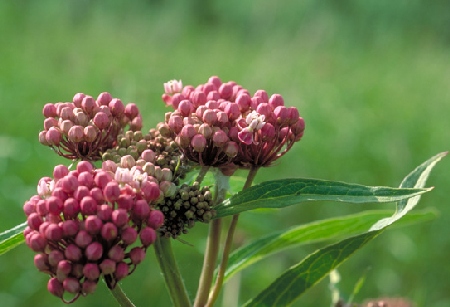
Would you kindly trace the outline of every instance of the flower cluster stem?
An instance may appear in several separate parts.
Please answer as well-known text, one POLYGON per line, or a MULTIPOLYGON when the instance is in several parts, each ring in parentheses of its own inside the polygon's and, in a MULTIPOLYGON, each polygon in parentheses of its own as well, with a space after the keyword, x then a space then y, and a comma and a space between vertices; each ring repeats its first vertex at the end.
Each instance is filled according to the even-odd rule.
MULTIPOLYGON (((239 218, 239 213, 233 216, 233 217, 229 227, 225 244, 223 251, 221 262, 219 266, 216 280, 214 286, 211 290, 208 301, 206 306, 210 307, 213 306, 218 297, 219 294, 222 287, 225 273, 228 263, 229 254, 230 254, 232 246, 234 234, 239 218)), ((246 182, 243 188, 243 191, 251 186, 259 168, 257 167, 252 167, 249 172, 246 182)))
MULTIPOLYGON (((199 285, 194 305, 196 307, 204 307, 208 301, 210 288, 213 280, 214 272, 218 257, 219 251, 222 222, 221 218, 215 220, 211 221, 210 225, 208 238, 204 257, 204 261, 202 270, 199 281, 199 285)), ((216 183, 215 187, 216 189, 214 205, 221 203, 225 198, 228 186, 228 177, 216 173, 216 183)))
POLYGON ((119 284, 116 284, 114 288, 110 290, 112 294, 118 303, 121 307, 136 307, 126 295, 121 288, 119 284))
POLYGON ((186 307, 191 305, 187 292, 176 262, 174 257, 171 245, 170 238, 158 237, 154 245, 155 249, 155 253, 160 267, 163 275, 172 300, 173 306, 178 307, 186 307))

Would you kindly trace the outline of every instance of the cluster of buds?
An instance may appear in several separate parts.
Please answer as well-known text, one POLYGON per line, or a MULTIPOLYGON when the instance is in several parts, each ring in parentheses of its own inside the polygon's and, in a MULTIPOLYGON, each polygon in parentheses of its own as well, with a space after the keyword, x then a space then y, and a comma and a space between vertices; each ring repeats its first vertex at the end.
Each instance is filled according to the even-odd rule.
POLYGON ((131 131, 137 131, 141 129, 142 125, 142 119, 138 109, 134 103, 130 103, 125 106, 120 99, 114 98, 108 93, 104 92, 99 95, 96 100, 92 97, 81 93, 75 95, 72 102, 58 103, 48 103, 43 107, 44 123, 44 131, 40 132, 39 136, 39 140, 43 145, 50 146, 60 155, 70 159, 77 159, 93 161, 101 159, 101 153, 116 145, 117 137, 119 133, 123 133, 125 127, 129 124, 131 131))
MULTIPOLYGON (((124 156, 130 155, 136 160, 136 164, 144 167, 146 163, 148 168, 150 163, 157 169, 169 169, 172 173, 171 181, 178 185, 180 178, 184 178, 185 174, 190 170, 187 159, 181 159, 181 153, 179 147, 170 136, 162 136, 160 131, 165 131, 168 129, 164 123, 159 123, 156 128, 152 128, 145 136, 141 131, 128 131, 123 134, 119 134, 117 141, 117 146, 106 151, 102 156, 102 161, 112 161, 119 163, 124 156)), ((153 171, 147 173, 153 176, 153 171)))
POLYGON ((254 95, 250 95, 249 91, 232 81, 224 83, 217 77, 211 77, 207 82, 196 87, 190 86, 182 86, 181 81, 172 81, 165 84, 165 93, 162 98, 164 102, 176 110, 166 114, 166 123, 186 158, 201 165, 219 167, 223 171, 227 170, 230 172, 239 167, 247 168, 252 167, 268 166, 288 151, 294 143, 300 140, 303 135, 305 124, 296 107, 285 107, 283 97, 277 93, 269 97, 265 90, 258 90, 254 95))
POLYGON ((72 302, 82 295, 86 295, 95 291, 99 279, 103 277, 110 288, 114 288, 118 281, 132 273, 137 265, 144 260, 147 248, 156 240, 157 231, 164 222, 164 216, 161 211, 155 209, 154 204, 160 197, 161 192, 157 180, 136 168, 132 169, 117 167, 113 173, 110 166, 106 165, 101 169, 94 169, 90 162, 80 161, 75 170, 70 171, 66 166, 61 165, 54 167, 53 178, 45 177, 40 180, 38 187, 38 194, 33 196, 23 206, 28 225, 24 232, 26 243, 36 254, 34 258, 35 266, 41 271, 51 275, 48 285, 48 291, 67 302, 72 302), (64 299, 64 293, 71 293, 74 297, 68 301, 64 299))
POLYGON ((159 230, 162 236, 177 238, 179 235, 188 233, 188 228, 192 228, 196 221, 209 222, 215 214, 215 212, 212 208, 212 196, 209 187, 201 187, 196 181, 191 187, 185 184, 177 188, 177 192, 170 196, 166 196, 163 202, 156 207, 165 215, 165 223, 159 230))

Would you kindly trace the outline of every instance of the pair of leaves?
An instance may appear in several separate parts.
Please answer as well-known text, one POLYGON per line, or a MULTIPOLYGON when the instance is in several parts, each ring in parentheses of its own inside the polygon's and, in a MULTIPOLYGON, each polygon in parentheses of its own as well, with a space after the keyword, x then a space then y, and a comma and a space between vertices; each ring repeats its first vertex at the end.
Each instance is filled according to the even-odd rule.
POLYGON ((359 249, 376 237, 389 226, 395 222, 399 226, 404 223, 417 222, 432 218, 436 214, 430 211, 418 212, 405 215, 420 201, 420 195, 431 189, 422 189, 433 167, 448 153, 441 153, 424 162, 406 177, 402 182, 399 189, 380 187, 371 187, 335 182, 316 180, 294 179, 266 182, 241 192, 224 202, 217 207, 218 217, 230 215, 257 208, 281 208, 307 200, 330 200, 360 203, 367 202, 382 202, 397 201, 397 211, 393 216, 380 219, 384 213, 375 211, 312 223, 294 228, 282 233, 273 234, 258 240, 236 251, 230 255, 229 266, 225 274, 225 280, 229 279, 232 275, 246 267, 273 253, 301 244, 316 242, 363 232, 358 235, 346 239, 316 251, 289 269, 253 299, 246 303, 245 306, 285 306, 289 305, 308 289, 325 277, 329 272, 337 267, 359 249))

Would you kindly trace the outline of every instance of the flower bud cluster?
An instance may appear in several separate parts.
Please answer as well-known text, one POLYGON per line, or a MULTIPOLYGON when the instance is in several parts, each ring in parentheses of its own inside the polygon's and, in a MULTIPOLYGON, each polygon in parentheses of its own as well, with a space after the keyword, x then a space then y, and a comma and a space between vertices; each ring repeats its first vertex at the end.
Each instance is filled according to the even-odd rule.
POLYGON ((152 128, 147 134, 143 135, 141 131, 128 131, 123 134, 119 134, 117 141, 117 146, 106 151, 102 156, 103 161, 110 160, 119 163, 124 156, 129 155, 133 157, 136 161, 136 165, 143 166, 146 170, 151 169, 148 174, 153 176, 153 169, 169 169, 172 173, 171 181, 178 184, 180 178, 184 178, 185 174, 191 169, 187 164, 185 159, 181 159, 182 154, 177 143, 176 144, 173 139, 170 135, 164 136, 160 133, 168 130, 167 125, 161 123, 157 125, 156 129, 152 128))
POLYGON ((53 178, 45 177, 40 180, 38 187, 38 193, 25 202, 23 209, 27 217, 28 225, 24 232, 26 243, 36 254, 34 258, 35 266, 41 271, 51 275, 48 285, 49 292, 67 302, 73 302, 81 295, 86 295, 95 291, 99 279, 103 277, 110 288, 114 288, 118 281, 132 273, 137 265, 144 260, 147 248, 156 240, 157 231, 164 222, 164 216, 161 211, 155 209, 154 204, 160 197, 161 192, 157 180, 136 168, 132 170, 116 166, 114 172, 107 164, 101 169, 94 169, 88 161, 80 161, 75 170, 70 171, 67 167, 61 165, 54 167, 53 178), (71 293, 74 297, 68 301, 63 298, 64 293, 71 293))
POLYGON ((44 129, 39 135, 39 140, 43 145, 50 146, 60 155, 70 159, 77 159, 93 161, 101 159, 101 153, 115 146, 118 134, 123 132, 127 124, 133 132, 141 129, 142 125, 142 118, 136 105, 132 103, 124 105, 120 99, 114 98, 108 93, 104 92, 99 95, 96 99, 83 93, 79 93, 74 96, 72 102, 48 103, 43 107, 44 123, 44 129))
POLYGON ((175 140, 183 152, 186 158, 201 165, 218 167, 222 169, 232 170, 239 167, 267 166, 287 152, 295 142, 299 141, 303 135, 305 124, 296 107, 285 107, 283 97, 277 93, 270 96, 263 90, 259 90, 251 96, 249 91, 232 81, 224 83, 217 77, 211 77, 208 82, 195 87, 182 85, 173 81, 171 86, 165 86, 166 93, 162 97, 165 103, 176 110, 166 114, 166 123, 170 130, 175 136, 175 140))
POLYGON ((196 221, 208 222, 215 216, 215 212, 212 208, 212 196, 209 187, 200 187, 197 181, 191 186, 184 184, 177 188, 176 192, 170 196, 166 196, 163 202, 156 207, 165 215, 165 223, 159 230, 160 234, 168 237, 177 238, 179 235, 188 233, 188 228, 192 228, 196 221))

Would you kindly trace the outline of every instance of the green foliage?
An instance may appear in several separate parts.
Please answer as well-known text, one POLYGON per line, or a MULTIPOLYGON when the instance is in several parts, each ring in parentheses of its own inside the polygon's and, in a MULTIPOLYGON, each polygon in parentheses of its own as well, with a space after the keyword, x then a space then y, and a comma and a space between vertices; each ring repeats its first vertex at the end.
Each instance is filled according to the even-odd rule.
POLYGON ((424 193, 428 189, 399 189, 387 187, 372 187, 355 184, 325 180, 309 179, 301 179, 285 179, 274 181, 268 181, 249 188, 234 195, 215 208, 217 213, 216 218, 237 214, 249 210, 264 208, 282 208, 305 201, 313 201, 324 200, 357 203, 394 202, 424 193))
POLYGON ((5 231, 0 234, 0 255, 1 255, 9 251, 24 242, 24 238, 23 231, 28 223, 25 222, 9 230, 5 231))

